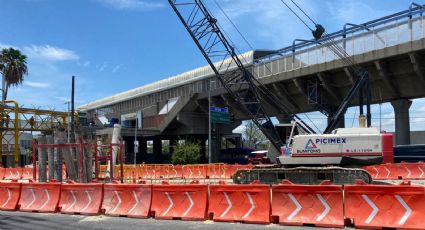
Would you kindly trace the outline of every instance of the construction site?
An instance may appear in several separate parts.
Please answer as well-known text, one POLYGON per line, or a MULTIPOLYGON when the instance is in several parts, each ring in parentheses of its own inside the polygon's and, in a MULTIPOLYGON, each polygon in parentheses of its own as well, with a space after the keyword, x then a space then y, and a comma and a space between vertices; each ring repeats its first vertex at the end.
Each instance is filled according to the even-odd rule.
MULTIPOLYGON (((425 137, 421 117, 410 116, 412 102, 425 98, 425 4, 418 2, 407 3, 402 11, 394 10, 384 16, 359 23, 346 22, 342 28, 330 32, 301 0, 275 0, 285 11, 284 20, 297 21, 310 36, 301 39, 294 36, 287 47, 276 49, 260 49, 252 47, 231 18, 235 13, 222 8, 226 1, 192 0, 165 0, 160 3, 138 0, 130 0, 120 7, 138 6, 166 8, 171 16, 164 21, 177 21, 183 34, 171 45, 184 47, 178 39, 189 41, 205 65, 183 73, 178 73, 142 86, 134 79, 137 88, 100 98, 95 90, 81 93, 78 75, 70 75, 68 110, 44 109, 35 105, 27 106, 11 96, 7 99, 8 89, 18 91, 27 70, 7 58, 11 53, 18 56, 14 45, 3 49, 0 56, 0 71, 3 77, 0 109, 0 229, 190 229, 194 228, 217 229, 319 229, 337 228, 360 229, 425 229, 425 137), (385 131, 382 127, 381 106, 386 102, 393 111, 390 119, 394 120, 394 131, 385 131), (239 34, 250 47, 250 51, 242 52, 228 34, 239 34), (248 136, 251 129, 259 133, 250 143, 248 136), (322 124, 313 118, 313 112, 327 120, 322 124), (82 102, 76 99, 80 94, 93 96, 82 102), (379 104, 379 120, 371 110, 379 104), (10 76, 20 75, 21 79, 15 80, 10 76), (223 27, 224 20, 231 22, 223 27), (242 127, 244 132, 234 132, 242 127)), ((78 60, 79 68, 89 67, 90 63, 78 60)), ((96 69, 101 73, 107 67, 106 62, 96 69)), ((185 61, 183 55, 176 58, 176 62, 185 61)), ((115 66, 113 74, 123 67, 115 66)), ((147 13, 142 10, 130 14, 147 13)))

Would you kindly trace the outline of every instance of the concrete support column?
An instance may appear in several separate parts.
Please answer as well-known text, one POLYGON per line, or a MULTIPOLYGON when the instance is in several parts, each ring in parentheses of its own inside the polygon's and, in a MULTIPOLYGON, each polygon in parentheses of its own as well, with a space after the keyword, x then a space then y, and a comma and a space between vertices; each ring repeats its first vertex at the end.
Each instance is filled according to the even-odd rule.
POLYGON ((410 144, 410 132, 409 113, 409 109, 412 103, 412 101, 407 99, 402 99, 398 100, 395 100, 391 102, 392 107, 393 105, 395 116, 395 141, 396 145, 406 145, 410 144))
POLYGON ((153 151, 154 155, 155 163, 158 164, 162 163, 162 142, 161 138, 157 137, 156 136, 153 140, 153 151))

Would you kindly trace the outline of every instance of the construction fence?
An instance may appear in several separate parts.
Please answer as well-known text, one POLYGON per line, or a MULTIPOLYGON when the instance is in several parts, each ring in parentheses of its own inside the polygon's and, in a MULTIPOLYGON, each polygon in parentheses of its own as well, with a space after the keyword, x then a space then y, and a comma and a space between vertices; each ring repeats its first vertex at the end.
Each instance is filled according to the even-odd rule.
MULTIPOLYGON (((112 170, 119 176, 113 178, 125 183, 138 183, 142 181, 179 180, 187 181, 213 179, 221 180, 231 179, 233 175, 236 171, 245 169, 247 170, 252 169, 255 165, 244 165, 212 164, 177 165, 165 164, 141 164, 139 165, 116 165, 112 170)), ((28 180, 39 181, 39 166, 24 168, 0 168, 0 180, 28 180)), ((104 180, 111 176, 110 170, 108 169, 108 165, 98 165, 93 173, 94 173, 93 178, 99 181, 104 180)), ((62 167, 62 180, 64 181, 68 179, 67 169, 64 164, 62 167)), ((51 178, 47 169, 47 178, 51 178)))
POLYGON ((262 184, 232 185, 224 183, 213 185, 195 183, 185 184, 169 184, 165 182, 161 184, 123 184, 118 182, 106 183, 77 183, 70 181, 66 183, 51 182, 47 183, 20 183, 14 182, 0 183, 0 210, 35 212, 59 212, 65 214, 90 215, 103 215, 122 217, 191 220, 211 220, 219 222, 237 222, 262 224, 277 223, 281 225, 303 225, 323 227, 342 228, 346 226, 377 229, 387 228, 396 229, 425 229, 425 223, 422 218, 425 214, 425 189, 421 186, 413 186, 408 182, 404 182, 399 185, 372 185, 361 183, 350 185, 333 185, 329 183, 323 183, 319 185, 296 185, 286 181, 281 184, 271 186, 262 184))

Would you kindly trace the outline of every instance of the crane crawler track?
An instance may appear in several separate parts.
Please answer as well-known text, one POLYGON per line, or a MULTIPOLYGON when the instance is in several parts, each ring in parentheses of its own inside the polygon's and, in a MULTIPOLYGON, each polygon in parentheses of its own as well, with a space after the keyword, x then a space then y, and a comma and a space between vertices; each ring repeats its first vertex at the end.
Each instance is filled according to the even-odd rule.
POLYGON ((334 184, 354 184, 357 180, 361 180, 370 185, 373 181, 371 175, 366 170, 355 168, 329 167, 305 167, 287 168, 276 167, 272 168, 256 168, 249 170, 239 170, 234 174, 232 179, 235 184, 248 184, 257 181, 266 184, 277 184, 284 180, 288 180, 293 183, 302 184, 319 184, 324 181, 328 180, 334 184))

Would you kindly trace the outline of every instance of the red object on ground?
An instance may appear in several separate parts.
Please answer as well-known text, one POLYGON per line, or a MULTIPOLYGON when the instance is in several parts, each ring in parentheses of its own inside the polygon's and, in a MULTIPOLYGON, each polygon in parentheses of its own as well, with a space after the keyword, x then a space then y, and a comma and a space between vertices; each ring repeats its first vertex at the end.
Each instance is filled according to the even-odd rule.
POLYGON ((149 217, 152 195, 152 185, 142 184, 104 184, 104 194, 102 206, 102 209, 106 215, 113 216, 123 216, 141 218, 145 218, 149 217))
POLYGON ((411 186, 410 183, 404 183, 397 186, 391 185, 346 185, 344 188, 345 206, 345 212, 346 218, 350 219, 356 228, 361 228, 380 229, 384 228, 403 229, 425 229, 424 212, 425 214, 425 189, 421 186, 411 186))
POLYGON ((207 205, 208 189, 208 185, 198 184, 184 184, 186 185, 174 184, 172 185, 166 184, 152 186, 152 202, 151 209, 152 215, 157 219, 171 219, 194 220, 205 220, 206 218, 207 205))
POLYGON ((19 209, 18 208, 18 202, 20 197, 21 191, 21 183, 0 183, 0 210, 7 210, 11 211, 19 209))
POLYGON ((55 212, 58 206, 60 195, 60 191, 61 183, 22 183, 20 200, 19 201, 19 211, 46 212, 55 212))
POLYGON ((258 223, 265 224, 270 223, 270 189, 269 185, 250 184, 248 185, 229 185, 222 184, 218 185, 210 185, 210 194, 208 212, 210 216, 215 221, 241 222, 252 223, 258 223))
POLYGON ((67 184, 62 184, 61 189, 61 195, 59 204, 59 208, 61 213, 70 214, 95 215, 99 214, 101 205, 103 198, 103 184, 93 183, 71 183, 67 184))
POLYGON ((272 212, 271 216, 272 220, 278 222, 283 225, 300 225, 309 224, 324 227, 344 227, 343 198, 343 193, 342 186, 338 185, 296 185, 288 182, 284 184, 276 185, 272 186, 272 212))

